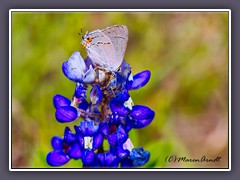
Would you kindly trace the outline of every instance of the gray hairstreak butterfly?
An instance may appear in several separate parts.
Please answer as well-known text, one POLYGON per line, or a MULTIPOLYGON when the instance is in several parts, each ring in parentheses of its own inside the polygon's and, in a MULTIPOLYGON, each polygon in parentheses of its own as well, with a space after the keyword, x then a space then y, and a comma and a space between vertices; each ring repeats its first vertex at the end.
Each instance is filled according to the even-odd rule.
POLYGON ((105 28, 107 29, 99 30, 95 30, 91 32, 86 32, 86 33, 82 38, 82 44, 83 46, 86 50, 88 55, 91 59, 94 64, 107 69, 109 71, 116 71, 118 68, 122 63, 126 49, 127 45, 128 37, 128 30, 126 26, 124 25, 115 25, 113 26, 105 28))

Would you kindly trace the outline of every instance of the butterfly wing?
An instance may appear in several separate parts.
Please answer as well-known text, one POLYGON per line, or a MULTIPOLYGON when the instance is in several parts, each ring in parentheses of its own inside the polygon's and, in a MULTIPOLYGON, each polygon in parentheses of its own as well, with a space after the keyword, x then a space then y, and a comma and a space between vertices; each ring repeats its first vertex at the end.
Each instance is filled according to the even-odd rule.
POLYGON ((111 42, 113 46, 116 58, 117 59, 112 59, 111 62, 110 67, 114 70, 116 70, 121 64, 123 60, 127 46, 128 38, 128 30, 126 26, 124 25, 115 25, 102 30, 103 33, 110 38, 111 42))
POLYGON ((102 67, 108 68, 111 67, 112 62, 115 62, 116 56, 114 48, 110 38, 104 34, 101 30, 96 30, 89 33, 86 33, 86 34, 83 38, 82 44, 84 45, 87 51, 88 56, 90 57, 93 63, 102 67))

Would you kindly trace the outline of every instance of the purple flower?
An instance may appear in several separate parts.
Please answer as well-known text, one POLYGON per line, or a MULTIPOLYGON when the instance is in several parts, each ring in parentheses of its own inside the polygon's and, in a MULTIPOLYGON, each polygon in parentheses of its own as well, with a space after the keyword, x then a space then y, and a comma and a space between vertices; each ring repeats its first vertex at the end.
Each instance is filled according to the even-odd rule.
POLYGON ((141 147, 137 147, 139 148, 134 148, 130 153, 128 158, 130 161, 132 166, 135 167, 140 167, 147 163, 150 157, 150 153, 147 151, 146 151, 141 147))
POLYGON ((83 162, 84 166, 89 166, 93 163, 95 156, 94 151, 90 149, 86 149, 85 151, 84 149, 82 160, 82 164, 83 162))
POLYGON ((126 158, 129 154, 130 152, 128 150, 124 149, 123 148, 122 144, 120 144, 116 146, 110 146, 110 152, 112 152, 112 153, 117 155, 118 158, 122 159, 126 158))
POLYGON ((126 90, 122 92, 121 92, 116 95, 116 97, 112 98, 110 102, 110 107, 112 112, 116 112, 120 115, 126 115, 130 112, 132 107, 131 108, 132 104, 133 104, 131 99, 130 96, 126 90))
POLYGON ((119 163, 119 159, 116 154, 109 152, 105 152, 107 153, 98 153, 97 155, 97 159, 101 167, 113 168, 117 168, 119 163))
POLYGON ((87 68, 85 63, 83 59, 78 51, 75 51, 70 58, 62 64, 62 70, 65 76, 71 80, 75 82, 76 82, 83 83, 81 82, 87 83, 93 83, 96 76, 95 72, 92 67, 92 65, 91 64, 89 68, 87 68))
POLYGON ((100 127, 99 124, 94 124, 94 122, 92 121, 84 120, 86 121, 82 121, 79 126, 75 126, 75 130, 77 135, 77 138, 81 148, 84 149, 88 149, 95 150, 99 148, 101 146, 104 139, 103 135, 100 131, 100 127))
POLYGON ((74 142, 75 140, 76 142, 76 135, 72 133, 69 127, 66 127, 64 133, 64 141, 69 144, 74 142))
POLYGON ((152 121, 155 115, 154 111, 153 111, 149 108, 145 106, 137 105, 136 105, 132 107, 132 110, 130 114, 129 113, 130 118, 128 120, 132 127, 137 129, 142 128, 150 124, 152 121))
POLYGON ((126 91, 125 93, 121 93, 111 100, 110 105, 111 111, 114 112, 110 117, 110 122, 121 123, 119 122, 124 122, 126 130, 128 131, 132 128, 136 128, 137 129, 142 128, 150 124, 153 119, 155 115, 154 111, 147 107, 146 106, 136 105, 133 106, 133 104, 128 93, 126 91))
POLYGON ((132 143, 130 139, 128 138, 126 142, 123 145, 123 149, 125 149, 129 151, 130 152, 127 157, 121 160, 121 167, 140 167, 147 163, 150 157, 150 153, 149 152, 145 150, 140 146, 136 148, 134 148, 132 143))
POLYGON ((84 74, 85 76, 86 67, 85 63, 79 52, 78 53, 77 51, 73 53, 69 59, 62 64, 62 68, 64 75, 70 79, 71 80, 77 82, 83 82, 84 74))
POLYGON ((95 105, 101 102, 102 98, 103 97, 102 92, 99 85, 94 85, 91 90, 90 93, 90 98, 93 105, 95 105))
POLYGON ((79 98, 86 98, 87 86, 81 83, 76 83, 75 92, 74 93, 74 97, 79 98))
POLYGON ((58 94, 53 97, 53 102, 54 106, 56 109, 55 116, 58 121, 59 122, 64 123, 73 121, 78 117, 78 113, 76 108, 72 106, 71 105, 71 101, 67 98, 61 95, 58 94))
POLYGON ((71 122, 75 120, 78 117, 78 113, 76 108, 71 106, 63 106, 56 110, 55 115, 55 116, 58 121, 58 122, 62 123, 71 122))
POLYGON ((108 141, 110 145, 116 145, 118 142, 118 144, 122 144, 127 140, 128 136, 128 135, 123 126, 124 125, 119 125, 117 128, 116 125, 111 125, 110 130, 110 134, 108 136, 108 141))
POLYGON ((74 142, 69 149, 68 154, 69 157, 74 159, 78 159, 82 158, 82 151, 79 144, 77 143, 79 142, 74 142))
POLYGON ((137 74, 132 77, 131 73, 128 78, 127 87, 128 90, 135 90, 140 88, 147 84, 150 78, 151 74, 149 70, 144 70, 146 71, 143 71, 137 74))
POLYGON ((70 106, 71 105, 71 101, 67 98, 59 94, 58 94, 54 96, 53 99, 53 103, 55 108, 58 109, 65 106, 70 106))
POLYGON ((47 163, 52 166, 61 166, 67 163, 70 159, 67 155, 66 157, 66 154, 61 151, 50 151, 52 152, 48 153, 47 158, 47 163))
POLYGON ((125 78, 125 82, 126 80, 129 76, 131 73, 131 68, 129 64, 124 60, 121 66, 120 74, 125 78))
POLYGON ((75 135, 73 134, 72 133, 68 127, 67 128, 66 126, 65 131, 63 138, 55 136, 53 137, 51 142, 53 149, 47 156, 47 163, 52 166, 60 166, 65 164, 72 158, 77 159, 81 158, 81 154, 82 154, 80 147, 76 141, 77 140, 75 135))

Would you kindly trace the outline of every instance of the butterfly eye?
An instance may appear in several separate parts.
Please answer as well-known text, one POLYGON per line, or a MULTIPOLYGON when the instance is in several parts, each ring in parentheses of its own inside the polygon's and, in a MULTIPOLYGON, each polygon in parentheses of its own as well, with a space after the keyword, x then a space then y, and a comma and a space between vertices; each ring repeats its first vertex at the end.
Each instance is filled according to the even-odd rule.
POLYGON ((89 44, 92 40, 92 38, 88 37, 87 40, 87 41, 89 44))

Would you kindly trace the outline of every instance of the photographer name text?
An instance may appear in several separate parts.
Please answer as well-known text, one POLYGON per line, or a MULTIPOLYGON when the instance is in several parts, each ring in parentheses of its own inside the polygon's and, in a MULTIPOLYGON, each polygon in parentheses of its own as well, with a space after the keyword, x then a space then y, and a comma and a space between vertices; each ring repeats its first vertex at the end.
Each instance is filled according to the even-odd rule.
POLYGON ((206 156, 205 155, 199 158, 188 158, 183 156, 181 157, 176 156, 172 155, 173 156, 166 156, 165 161, 166 162, 179 162, 190 163, 201 162, 199 163, 208 162, 220 162, 221 158, 222 157, 218 156, 214 158, 209 158, 206 156))

